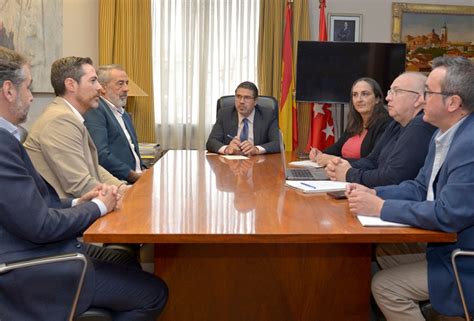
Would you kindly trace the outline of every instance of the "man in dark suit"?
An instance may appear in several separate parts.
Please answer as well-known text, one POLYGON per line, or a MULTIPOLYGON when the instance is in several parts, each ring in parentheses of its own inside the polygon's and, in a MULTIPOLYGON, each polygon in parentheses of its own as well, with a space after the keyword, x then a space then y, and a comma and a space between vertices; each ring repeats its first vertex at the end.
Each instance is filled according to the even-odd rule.
POLYGON ((126 72, 119 64, 108 65, 100 66, 97 71, 98 80, 103 89, 98 108, 88 110, 84 115, 84 123, 88 130, 97 148, 100 165, 106 169, 113 175, 118 178, 133 183, 141 177, 144 166, 140 157, 138 142, 135 130, 130 117, 124 108, 126 104, 129 89, 128 84, 129 80, 126 72))
POLYGON ((276 115, 271 109, 259 107, 256 101, 258 94, 258 90, 255 84, 247 81, 238 85, 235 94, 235 106, 227 106, 220 109, 218 113, 216 122, 213 127, 206 144, 207 151, 223 154, 237 154, 252 155, 268 153, 275 153, 279 152, 279 145, 278 122, 276 115))
MULTIPOLYGON (((457 241, 453 243, 428 243, 425 257, 408 262, 400 257, 409 253, 394 253, 398 258, 392 260, 392 265, 386 267, 375 275, 372 282, 372 292, 387 321, 404 321, 425 320, 421 313, 418 302, 430 299, 435 310, 447 316, 463 316, 463 309, 455 281, 451 258, 452 250, 459 248, 469 250, 474 249, 474 199, 472 195, 474 184, 474 93, 472 86, 474 75, 474 64, 465 57, 439 57, 433 60, 433 69, 426 82, 423 98, 425 111, 423 119, 438 128, 433 137, 423 166, 414 180, 407 180, 398 185, 379 187, 373 190, 354 183, 348 186, 347 194, 351 211, 380 217, 385 220, 409 225, 425 229, 457 233, 457 241)), ((474 302, 474 260, 460 259, 458 269, 466 291, 465 295, 471 315, 474 311, 474 306, 468 303, 474 302)))
MULTIPOLYGON (((29 66, 25 58, 15 52, 5 48, 0 48, 0 185, 3 189, 0 195, 0 263, 75 252, 86 254, 89 263, 76 313, 81 313, 91 306, 102 307, 112 311, 114 321, 137 320, 156 320, 167 300, 167 289, 165 284, 158 278, 141 270, 137 262, 131 259, 120 264, 87 256, 88 252, 100 252, 97 256, 116 256, 110 249, 95 249, 95 246, 84 244, 76 240, 93 222, 115 208, 118 199, 117 186, 100 184, 80 198, 60 200, 57 193, 36 171, 26 151, 19 141, 19 133, 17 125, 25 121, 33 98, 30 88, 32 80, 29 66)), ((30 321, 37 320, 65 320, 71 309, 71 302, 66 302, 71 289, 62 283, 70 279, 71 267, 66 264, 55 264, 47 267, 37 267, 14 271, 0 276, 0 320, 14 320, 30 321), (52 281, 52 272, 56 279, 52 281)))

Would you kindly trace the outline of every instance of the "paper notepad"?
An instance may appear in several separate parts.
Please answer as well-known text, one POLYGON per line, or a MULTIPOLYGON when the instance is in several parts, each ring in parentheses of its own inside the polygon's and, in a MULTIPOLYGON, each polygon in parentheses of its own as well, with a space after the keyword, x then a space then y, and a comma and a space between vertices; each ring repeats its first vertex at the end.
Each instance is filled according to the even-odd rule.
POLYGON ((310 167, 319 168, 324 167, 317 163, 310 160, 305 160, 301 161, 293 161, 289 163, 289 165, 297 167, 310 167))
POLYGON ((221 155, 221 157, 222 157, 229 160, 244 160, 249 159, 249 157, 242 155, 221 155))
POLYGON ((369 226, 376 227, 409 227, 409 225, 391 222, 385 221, 383 220, 379 217, 368 216, 362 215, 357 215, 357 217, 361 224, 364 226, 371 227, 369 226))
POLYGON ((320 193, 334 191, 342 191, 346 189, 347 182, 342 182, 326 180, 314 181, 309 181, 287 180, 285 184, 287 186, 298 190, 304 193, 320 193))

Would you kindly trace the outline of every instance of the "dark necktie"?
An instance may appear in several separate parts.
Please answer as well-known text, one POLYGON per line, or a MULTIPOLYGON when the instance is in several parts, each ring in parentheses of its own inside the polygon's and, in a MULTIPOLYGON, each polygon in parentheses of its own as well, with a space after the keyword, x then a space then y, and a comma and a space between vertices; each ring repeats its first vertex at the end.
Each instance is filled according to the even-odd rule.
POLYGON ((242 130, 240 134, 240 141, 244 141, 248 139, 248 120, 249 119, 245 118, 243 120, 243 126, 242 130))

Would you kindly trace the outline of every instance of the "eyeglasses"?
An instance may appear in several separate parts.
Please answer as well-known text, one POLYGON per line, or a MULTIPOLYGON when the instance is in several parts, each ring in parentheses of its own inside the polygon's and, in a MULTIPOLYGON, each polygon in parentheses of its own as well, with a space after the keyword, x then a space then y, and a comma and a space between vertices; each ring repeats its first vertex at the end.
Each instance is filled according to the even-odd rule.
POLYGON ((242 100, 243 98, 244 102, 247 102, 251 100, 255 99, 255 97, 249 96, 235 95, 235 99, 238 101, 242 100))
POLYGON ((435 92, 426 90, 423 93, 423 97, 425 101, 427 98, 427 96, 435 94, 445 96, 450 96, 455 94, 451 93, 435 92))
POLYGON ((413 93, 419 95, 420 95, 420 93, 415 91, 405 89, 397 88, 392 88, 387 91, 387 95, 397 96, 398 93, 403 92, 413 93))

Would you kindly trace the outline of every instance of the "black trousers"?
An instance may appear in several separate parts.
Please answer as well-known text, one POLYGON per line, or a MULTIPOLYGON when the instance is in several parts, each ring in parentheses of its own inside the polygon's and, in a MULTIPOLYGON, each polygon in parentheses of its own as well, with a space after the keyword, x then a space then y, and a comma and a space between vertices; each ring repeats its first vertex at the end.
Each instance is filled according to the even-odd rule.
POLYGON ((92 262, 95 273, 95 294, 92 302, 92 306, 106 309, 111 311, 113 316, 113 321, 155 321, 163 309, 167 301, 168 295, 168 289, 165 283, 155 275, 142 271, 141 267, 135 255, 125 251, 115 250, 88 244, 86 244, 86 252, 92 262))

